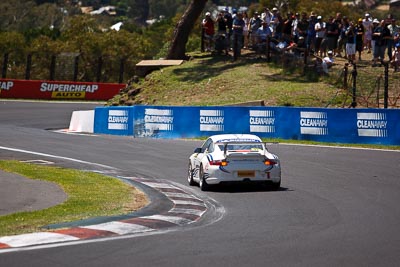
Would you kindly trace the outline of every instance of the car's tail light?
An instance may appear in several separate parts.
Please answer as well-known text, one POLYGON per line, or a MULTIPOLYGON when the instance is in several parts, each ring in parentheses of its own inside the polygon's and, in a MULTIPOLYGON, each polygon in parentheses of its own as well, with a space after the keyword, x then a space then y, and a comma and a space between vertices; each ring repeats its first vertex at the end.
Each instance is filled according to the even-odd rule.
POLYGON ((228 164, 228 162, 224 160, 212 160, 214 161, 210 161, 210 165, 221 166, 227 166, 228 164))
POLYGON ((277 164, 278 163, 274 160, 270 159, 265 159, 264 164, 268 166, 272 166, 277 164))

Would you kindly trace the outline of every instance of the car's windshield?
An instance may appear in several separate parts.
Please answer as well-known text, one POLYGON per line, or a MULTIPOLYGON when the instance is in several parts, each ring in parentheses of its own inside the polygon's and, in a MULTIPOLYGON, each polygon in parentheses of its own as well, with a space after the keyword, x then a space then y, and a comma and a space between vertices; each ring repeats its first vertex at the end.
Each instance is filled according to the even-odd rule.
MULTIPOLYGON (((239 144, 241 143, 236 144, 232 143, 227 145, 227 151, 256 151, 263 150, 263 148, 262 144, 258 143, 250 144, 239 144)), ((223 151, 225 146, 225 144, 218 144, 219 149, 223 151)))

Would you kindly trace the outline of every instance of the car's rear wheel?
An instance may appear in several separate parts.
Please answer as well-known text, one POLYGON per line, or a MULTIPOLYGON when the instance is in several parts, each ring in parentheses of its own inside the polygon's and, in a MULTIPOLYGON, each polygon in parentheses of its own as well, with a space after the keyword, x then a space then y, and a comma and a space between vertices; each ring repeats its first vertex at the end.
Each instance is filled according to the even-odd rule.
POLYGON ((195 183, 193 179, 193 171, 191 163, 189 161, 188 168, 188 177, 187 177, 189 185, 191 186, 195 185, 195 183))
POLYGON ((202 191, 208 191, 210 187, 207 183, 204 177, 204 172, 203 167, 201 164, 199 171, 199 186, 202 191))

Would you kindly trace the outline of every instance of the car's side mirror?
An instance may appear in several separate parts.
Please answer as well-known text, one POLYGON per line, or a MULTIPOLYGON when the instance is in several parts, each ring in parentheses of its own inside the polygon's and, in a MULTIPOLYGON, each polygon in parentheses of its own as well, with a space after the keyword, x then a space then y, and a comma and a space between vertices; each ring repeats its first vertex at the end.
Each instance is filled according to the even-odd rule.
POLYGON ((202 148, 196 148, 194 151, 194 153, 202 153, 202 148))

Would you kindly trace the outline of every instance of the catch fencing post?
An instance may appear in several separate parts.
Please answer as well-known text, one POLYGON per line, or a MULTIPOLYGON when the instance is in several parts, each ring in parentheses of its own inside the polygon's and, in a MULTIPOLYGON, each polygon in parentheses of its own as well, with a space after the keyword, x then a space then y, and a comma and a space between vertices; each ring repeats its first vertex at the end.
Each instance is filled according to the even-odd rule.
POLYGON ((122 83, 123 82, 124 72, 125 59, 123 57, 120 61, 119 76, 119 83, 122 83))
POLYGON ((55 80, 55 76, 56 60, 56 56, 54 55, 51 56, 50 71, 50 79, 51 81, 55 80))
POLYGON ((353 63, 353 69, 352 73, 353 83, 352 93, 353 95, 352 100, 353 98, 351 105, 352 108, 355 108, 357 106, 356 97, 356 82, 357 72, 357 68, 355 63, 353 63))
POLYGON ((32 54, 28 54, 27 57, 26 69, 25 74, 25 78, 26 80, 30 80, 31 67, 32 63, 32 54))
POLYGON ((384 80, 384 108, 387 109, 388 107, 388 97, 389 79, 389 62, 383 62, 385 68, 384 75, 385 75, 384 80))
POLYGON ((271 57, 270 56, 270 37, 268 34, 266 41, 266 50, 267 62, 270 62, 271 57))
POLYGON ((76 82, 78 78, 78 74, 79 62, 79 55, 77 55, 76 57, 75 55, 74 64, 74 68, 73 81, 76 82))
POLYGON ((348 65, 350 64, 346 63, 345 64, 343 71, 344 80, 343 81, 343 85, 344 89, 346 89, 347 91, 348 87, 348 65))
POLYGON ((203 27, 201 30, 201 52, 204 52, 205 51, 204 46, 204 37, 205 31, 203 27))
POLYGON ((7 70, 9 58, 9 53, 5 53, 3 57, 3 63, 2 74, 2 78, 6 78, 7 74, 7 70))
POLYGON ((96 82, 100 82, 101 80, 101 75, 103 62, 103 58, 101 55, 98 59, 98 65, 96 78, 96 82))

